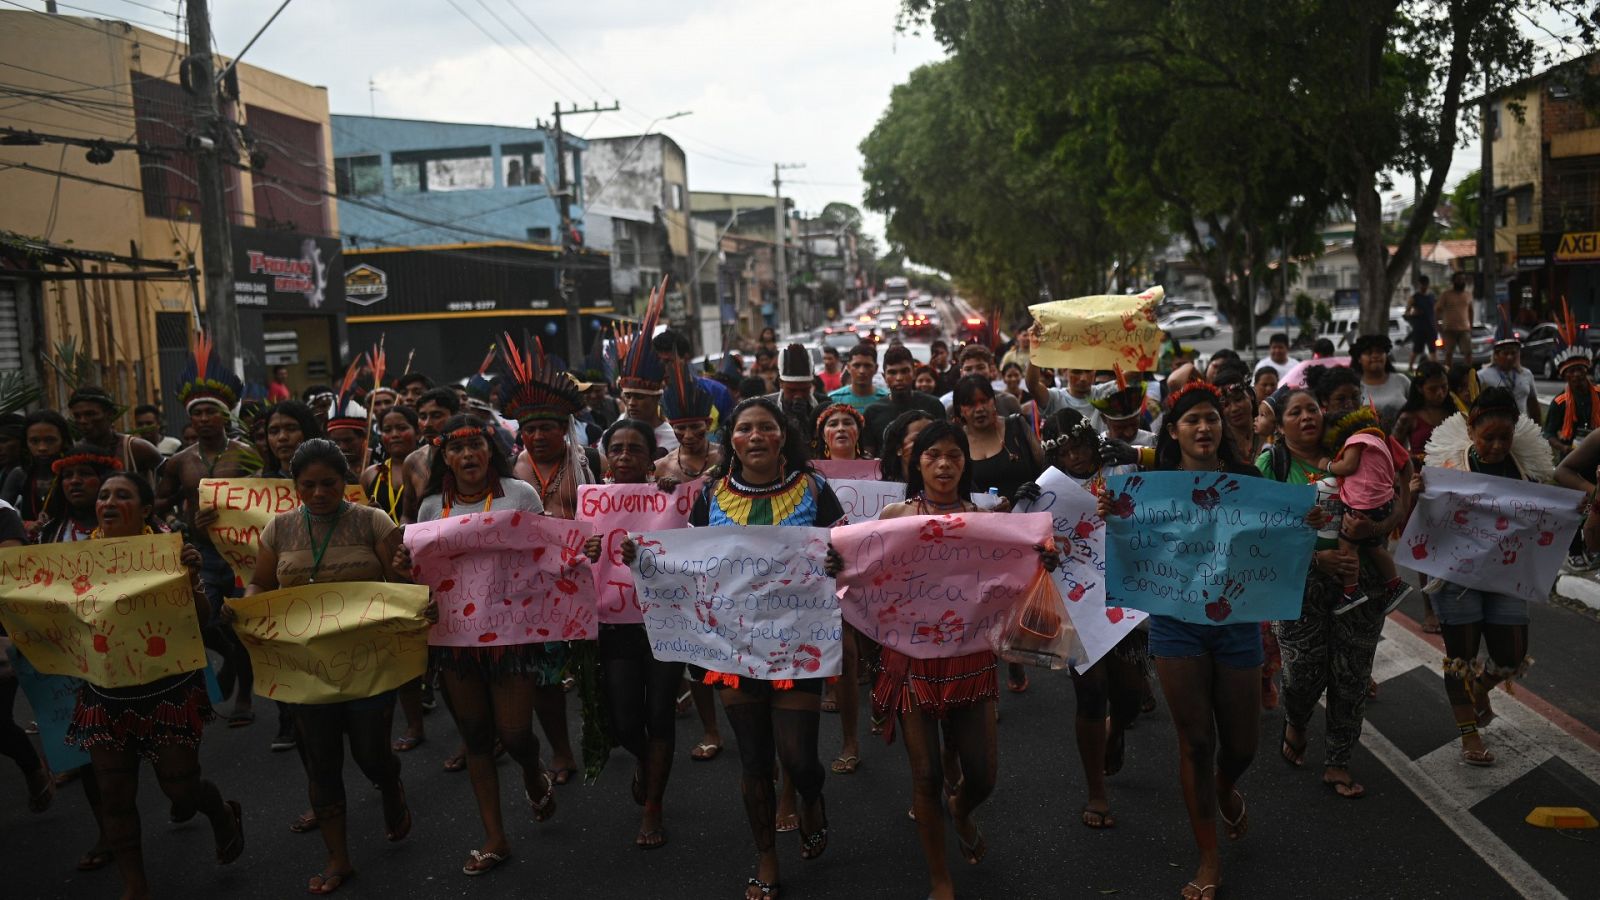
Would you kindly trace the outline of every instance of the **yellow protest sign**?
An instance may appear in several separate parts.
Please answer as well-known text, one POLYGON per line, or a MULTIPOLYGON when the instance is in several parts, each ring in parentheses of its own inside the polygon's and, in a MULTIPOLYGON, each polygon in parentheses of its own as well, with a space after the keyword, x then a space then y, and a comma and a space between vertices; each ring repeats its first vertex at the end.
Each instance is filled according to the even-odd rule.
POLYGON ((423 616, 430 596, 427 586, 372 582, 314 583, 226 601, 237 615, 234 627, 248 651, 255 674, 255 693, 271 699, 297 703, 324 703, 370 697, 421 676, 426 669, 430 623, 423 616))
POLYGON ((0 549, 0 620, 14 643, 40 672, 81 678, 101 687, 131 687, 205 667, 205 658, 188 570, 181 562, 182 540, 177 533, 0 549))
MULTIPOLYGON (((200 509, 217 509, 218 517, 207 530, 213 545, 231 567, 240 586, 248 583, 254 571, 260 534, 276 515, 298 508, 300 504, 293 482, 287 479, 243 478, 205 478, 200 481, 198 492, 200 509)), ((346 499, 352 503, 366 506, 368 499, 360 484, 351 484, 346 488, 346 499)))
POLYGON ((1034 318, 1036 335, 1031 353, 1031 361, 1040 367, 1109 370, 1118 367, 1131 372, 1155 370, 1162 333, 1156 323, 1155 308, 1164 296, 1163 289, 1157 285, 1138 295, 1099 295, 1033 305, 1029 309, 1034 318))

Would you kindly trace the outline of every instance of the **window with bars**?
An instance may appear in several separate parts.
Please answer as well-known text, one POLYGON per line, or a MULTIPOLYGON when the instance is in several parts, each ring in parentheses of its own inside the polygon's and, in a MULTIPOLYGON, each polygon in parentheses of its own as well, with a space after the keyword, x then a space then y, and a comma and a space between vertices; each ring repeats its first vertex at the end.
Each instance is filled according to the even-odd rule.
POLYGON ((246 105, 247 136, 265 156, 264 164, 253 179, 253 196, 256 224, 264 226, 273 223, 287 225, 296 231, 320 235, 327 234, 326 168, 322 152, 322 132, 320 124, 251 105, 246 105))

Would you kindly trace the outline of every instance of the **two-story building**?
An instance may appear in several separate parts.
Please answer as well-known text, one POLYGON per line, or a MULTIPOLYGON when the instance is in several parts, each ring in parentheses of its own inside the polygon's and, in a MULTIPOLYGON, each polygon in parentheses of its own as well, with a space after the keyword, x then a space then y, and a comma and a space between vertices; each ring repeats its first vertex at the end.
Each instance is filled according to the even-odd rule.
POLYGON ((563 141, 572 231, 563 250, 554 135, 546 129, 341 115, 333 117, 335 173, 342 201, 351 344, 362 348, 383 341, 390 360, 410 359, 412 368, 452 381, 476 372, 489 346, 526 334, 538 336, 550 353, 567 356, 563 279, 580 301, 583 346, 588 346, 612 312, 608 254, 585 245, 584 180, 586 141, 570 136, 563 141))
POLYGON ((691 283, 694 278, 693 234, 690 225, 687 164, 685 154, 673 139, 659 133, 589 139, 584 174, 584 185, 588 246, 610 252, 613 305, 620 311, 640 312, 645 299, 665 275, 669 285, 665 307, 665 321, 698 344, 699 310, 691 283))
MULTIPOLYGON (((0 369, 16 369, 44 384, 47 405, 60 405, 68 388, 53 364, 65 344, 86 359, 87 372, 127 404, 165 401, 170 435, 184 424, 174 398, 192 335, 208 303, 193 267, 202 266, 194 100, 183 84, 186 44, 124 22, 0 9, 0 81, 11 100, 0 111, 0 231, 19 236, 0 242, 0 369)), ((344 359, 343 290, 330 135, 327 91, 244 63, 223 84, 224 137, 237 152, 226 170, 226 214, 231 233, 242 359, 246 381, 266 383, 270 363, 286 364, 296 386, 329 379, 344 359)))

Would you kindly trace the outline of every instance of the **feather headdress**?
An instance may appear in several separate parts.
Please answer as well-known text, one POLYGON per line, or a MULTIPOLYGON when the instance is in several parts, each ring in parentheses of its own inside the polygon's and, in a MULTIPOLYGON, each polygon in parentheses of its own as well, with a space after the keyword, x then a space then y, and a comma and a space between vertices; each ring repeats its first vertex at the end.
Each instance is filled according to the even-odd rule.
POLYGON ((621 363, 617 381, 619 390, 662 394, 665 375, 663 363, 652 347, 652 338, 663 310, 668 279, 664 278, 652 292, 644 314, 636 328, 618 328, 617 343, 621 363))
POLYGON ((709 421, 712 416, 713 401, 710 394, 691 371, 686 363, 681 362, 668 372, 667 389, 662 398, 661 404, 665 418, 671 425, 700 420, 709 421))
POLYGON ((504 337, 503 358, 509 386, 502 399, 502 415, 521 424, 536 419, 553 419, 564 421, 582 408, 583 402, 579 384, 571 374, 561 369, 554 358, 546 354, 539 340, 535 337, 525 351, 520 351, 507 333, 504 337))
POLYGON ((367 357, 363 354, 357 356, 350 364, 335 394, 326 428, 330 432, 340 429, 353 429, 365 435, 368 429, 367 411, 359 401, 360 391, 356 384, 367 357))
POLYGON ((1498 304, 1498 320, 1495 335, 1494 346, 1499 347, 1503 345, 1516 344, 1520 345, 1523 341, 1515 332, 1509 310, 1505 304, 1498 304))
POLYGON ((1562 297, 1562 316, 1557 319, 1558 329, 1564 348, 1554 357, 1553 364, 1557 372, 1561 373, 1571 366, 1591 367, 1593 363, 1593 354, 1586 341, 1586 336, 1581 333, 1577 322, 1572 315, 1567 300, 1562 297))
MULTIPOLYGON (((1510 455, 1521 471, 1525 479, 1547 484, 1554 477, 1555 467, 1548 442, 1544 439, 1541 428, 1526 416, 1519 416, 1514 427, 1510 455)), ((1466 415, 1458 413, 1444 420, 1430 435, 1425 451, 1428 464, 1465 471, 1470 471, 1469 453, 1473 446, 1466 415)))
POLYGON ((180 375, 179 400, 187 410, 199 403, 211 402, 230 412, 241 397, 243 386, 241 380, 227 367, 218 354, 212 341, 204 331, 198 331, 191 341, 191 357, 180 375))
POLYGON ((1115 371, 1117 389, 1110 394, 1090 401, 1092 406, 1099 411, 1103 419, 1112 420, 1123 420, 1136 417, 1144 412, 1147 400, 1147 388, 1144 382, 1130 385, 1123 370, 1118 366, 1115 371))

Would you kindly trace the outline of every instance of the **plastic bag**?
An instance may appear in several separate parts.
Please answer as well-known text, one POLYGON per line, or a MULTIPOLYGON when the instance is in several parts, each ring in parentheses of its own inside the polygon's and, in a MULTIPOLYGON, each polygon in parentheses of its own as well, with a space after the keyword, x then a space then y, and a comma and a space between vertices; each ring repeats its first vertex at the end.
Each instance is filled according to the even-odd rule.
POLYGON ((1028 586, 1024 596, 991 628, 989 636, 994 651, 1006 661, 1055 670, 1066 668, 1085 658, 1086 652, 1067 614, 1065 604, 1051 574, 1041 566, 1028 586))

